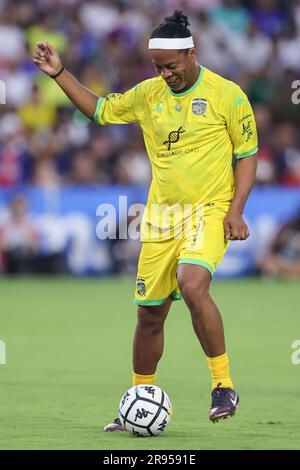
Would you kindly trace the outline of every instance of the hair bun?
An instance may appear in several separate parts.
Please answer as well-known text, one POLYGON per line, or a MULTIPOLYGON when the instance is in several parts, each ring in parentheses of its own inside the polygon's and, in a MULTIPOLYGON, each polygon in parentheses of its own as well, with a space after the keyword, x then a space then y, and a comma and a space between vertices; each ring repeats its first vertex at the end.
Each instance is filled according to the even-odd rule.
POLYGON ((165 18, 165 22, 177 23, 185 27, 189 26, 190 24, 187 16, 183 14, 183 11, 175 10, 172 16, 168 17, 165 18))

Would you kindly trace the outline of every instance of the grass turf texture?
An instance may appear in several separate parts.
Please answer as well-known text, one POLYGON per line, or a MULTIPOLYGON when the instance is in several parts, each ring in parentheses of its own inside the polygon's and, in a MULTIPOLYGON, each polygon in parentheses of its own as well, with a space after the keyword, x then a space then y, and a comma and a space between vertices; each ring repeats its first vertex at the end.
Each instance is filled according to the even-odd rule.
POLYGON ((165 353, 159 368, 159 385, 167 391, 173 403, 174 415, 166 432, 155 438, 136 438, 128 433, 104 433, 101 428, 117 415, 117 407, 120 397, 131 385, 131 342, 135 321, 135 307, 132 303, 134 279, 43 279, 0 280, 1 315, 0 324, 0 339, 7 343, 7 365, 0 365, 0 449, 270 449, 299 449, 300 425, 298 403, 300 365, 293 365, 291 361, 293 339, 300 339, 299 286, 297 282, 250 280, 215 282, 210 290, 223 315, 233 378, 241 399, 241 409, 235 418, 213 424, 207 419, 210 400, 210 381, 206 361, 194 335, 188 312, 183 302, 174 302, 166 326, 165 353))

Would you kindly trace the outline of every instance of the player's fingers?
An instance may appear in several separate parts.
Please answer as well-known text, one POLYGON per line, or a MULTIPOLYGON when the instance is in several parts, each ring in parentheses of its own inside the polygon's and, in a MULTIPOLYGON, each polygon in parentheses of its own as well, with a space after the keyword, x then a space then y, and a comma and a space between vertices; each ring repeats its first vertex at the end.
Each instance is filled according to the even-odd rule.
POLYGON ((33 57, 33 62, 38 65, 43 65, 41 64, 45 63, 45 59, 41 59, 36 57, 33 57))
POLYGON ((45 58, 43 57, 45 57, 43 53, 37 52, 35 51, 33 54, 33 58, 34 58, 41 60, 45 58))
POLYGON ((42 50, 45 50, 46 48, 46 43, 42 42, 38 42, 37 45, 38 48, 42 50))
POLYGON ((41 58, 45 57, 45 51, 40 49, 36 48, 33 53, 33 57, 34 56, 41 58))
POLYGON ((231 234, 232 240, 236 240, 240 239, 241 235, 241 230, 240 232, 239 226, 238 228, 235 224, 232 228, 231 226, 231 234))
POLYGON ((45 54, 37 52, 34 52, 33 54, 33 58, 39 59, 40 60, 44 60, 45 58, 45 54))
POLYGON ((243 240, 247 239, 249 235, 249 230, 246 224, 243 224, 243 225, 240 230, 240 239, 243 240))
POLYGON ((54 47, 48 42, 46 42, 46 46, 49 53, 51 56, 54 52, 54 47))
POLYGON ((224 226, 225 236, 226 240, 230 240, 231 238, 231 228, 229 222, 226 220, 224 220, 224 226))
POLYGON ((243 228, 239 228, 236 233, 236 239, 239 240, 244 240, 244 238, 245 230, 243 228))

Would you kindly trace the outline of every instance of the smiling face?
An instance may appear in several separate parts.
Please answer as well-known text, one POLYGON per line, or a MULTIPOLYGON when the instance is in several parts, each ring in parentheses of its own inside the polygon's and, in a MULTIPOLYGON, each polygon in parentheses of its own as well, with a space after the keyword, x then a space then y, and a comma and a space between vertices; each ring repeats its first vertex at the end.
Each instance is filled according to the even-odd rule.
POLYGON ((156 72, 164 79, 173 92, 180 93, 189 89, 195 82, 199 74, 199 70, 198 65, 195 60, 195 48, 190 48, 187 53, 175 50, 151 49, 150 53, 156 72))

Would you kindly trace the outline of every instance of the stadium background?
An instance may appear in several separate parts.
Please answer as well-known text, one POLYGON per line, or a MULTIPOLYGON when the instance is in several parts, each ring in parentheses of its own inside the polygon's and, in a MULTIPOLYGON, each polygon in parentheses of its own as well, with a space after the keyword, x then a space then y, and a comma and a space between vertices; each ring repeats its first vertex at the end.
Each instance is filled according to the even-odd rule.
MULTIPOLYGON (((96 235, 98 204, 111 203, 118 209, 118 196, 127 195, 129 203, 145 203, 151 174, 140 131, 136 126, 110 126, 102 128, 91 123, 74 108, 53 81, 41 73, 32 62, 31 53, 37 41, 45 39, 56 46, 65 66, 83 83, 101 96, 117 91, 122 92, 154 73, 147 51, 147 39, 154 26, 175 8, 181 8, 189 15, 199 62, 239 84, 249 97, 257 120, 259 143, 257 182, 245 212, 252 234, 247 242, 233 242, 219 270, 219 277, 235 278, 258 273, 260 260, 268 250, 279 227, 297 213, 300 207, 300 106, 292 103, 292 83, 300 78, 300 1, 254 0, 250 1, 228 0, 144 0, 96 1, 64 0, 0 1, 0 78, 6 86, 6 104, 0 104, 0 287, 2 303, 0 337, 7 345, 7 364, 1 368, 1 409, 5 426, 1 428, 3 448, 143 448, 145 444, 99 435, 100 426, 111 418, 117 399, 129 385, 130 357, 130 339, 135 320, 131 300, 134 282, 135 269, 139 251, 138 240, 99 240, 96 235), (13 203, 28 228, 20 249, 32 254, 32 261, 23 266, 25 271, 48 274, 53 277, 9 278, 4 253, 6 244, 21 243, 10 222, 13 203), (67 274, 81 277, 72 280, 67 274), (124 342, 124 330, 129 336, 124 342)), ((247 405, 243 420, 252 430, 247 433, 241 421, 226 427, 227 437, 218 430, 218 444, 210 428, 206 429, 207 373, 203 364, 194 386, 193 379, 198 366, 199 349, 197 343, 187 344, 190 334, 188 318, 176 314, 167 332, 168 352, 161 367, 168 393, 175 402, 174 431, 149 446, 168 448, 260 448, 264 447, 295 448, 294 431, 298 425, 290 407, 280 401, 279 395, 286 392, 284 385, 296 395, 298 368, 291 364, 291 345, 299 330, 298 281, 251 279, 216 282, 213 288, 225 317, 229 346, 235 361, 235 370, 247 405), (176 380, 175 363, 190 375, 183 391, 176 380), (194 420, 199 394, 195 389, 202 390, 201 424, 194 420), (171 356, 174 351, 185 351, 185 355, 171 356)), ((184 310, 183 304, 174 306, 177 313, 184 310)))

